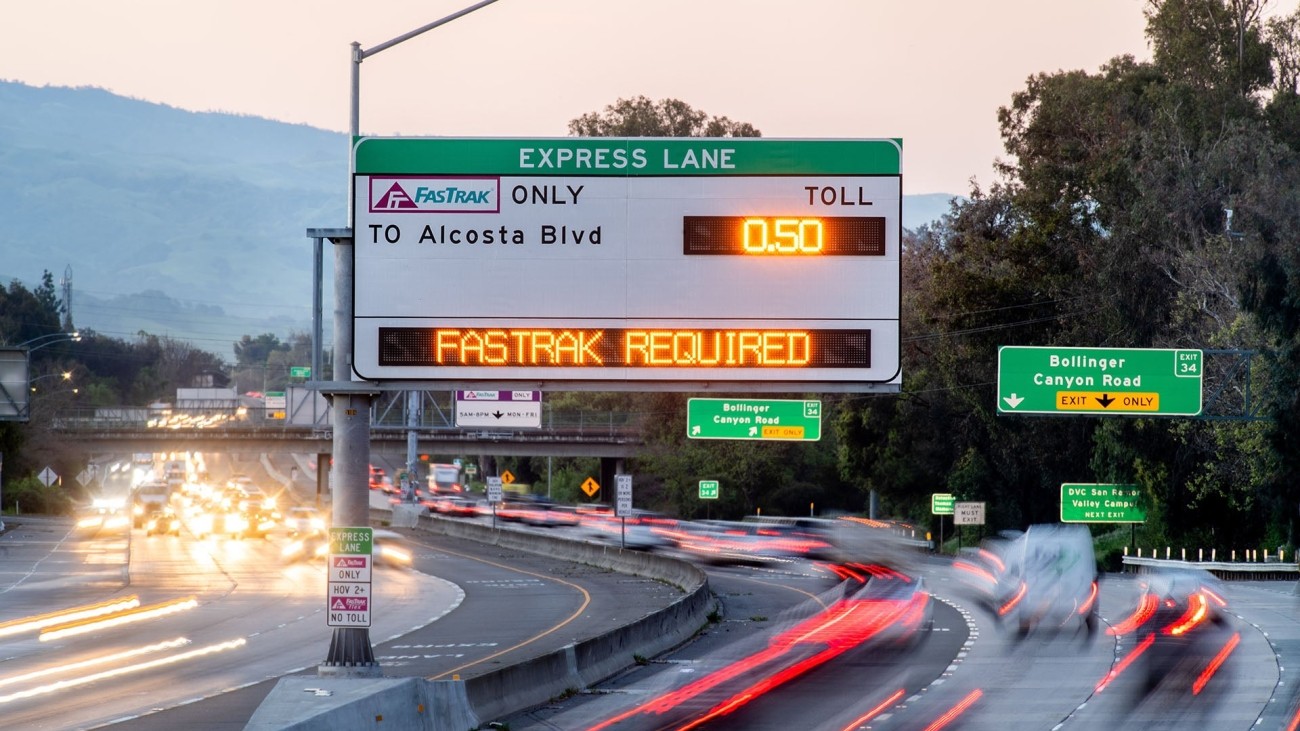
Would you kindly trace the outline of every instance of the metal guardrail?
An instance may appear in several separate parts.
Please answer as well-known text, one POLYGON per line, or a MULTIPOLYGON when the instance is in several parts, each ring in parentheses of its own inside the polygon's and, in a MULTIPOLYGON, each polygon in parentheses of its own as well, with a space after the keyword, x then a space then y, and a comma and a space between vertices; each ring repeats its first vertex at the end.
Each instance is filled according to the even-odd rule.
POLYGON ((1271 561, 1257 562, 1193 561, 1174 559, 1161 559, 1145 557, 1124 556, 1122 562, 1126 572, 1141 574, 1168 568, 1186 568, 1206 570, 1223 580, 1300 580, 1300 564, 1293 562, 1271 561))

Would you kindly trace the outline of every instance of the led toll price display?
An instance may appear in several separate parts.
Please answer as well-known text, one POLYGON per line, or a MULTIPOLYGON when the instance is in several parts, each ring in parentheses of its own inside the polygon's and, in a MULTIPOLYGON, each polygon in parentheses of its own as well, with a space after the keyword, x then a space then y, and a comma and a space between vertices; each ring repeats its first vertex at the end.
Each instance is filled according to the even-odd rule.
POLYGON ((826 255, 853 256, 884 256, 886 252, 886 220, 882 217, 808 217, 684 216, 683 221, 683 254, 688 255, 817 256, 826 255))
POLYGON ((422 328, 380 328, 379 361, 382 366, 593 368, 663 367, 756 368, 870 368, 870 330, 642 329, 595 328, 591 329, 530 329, 422 328))

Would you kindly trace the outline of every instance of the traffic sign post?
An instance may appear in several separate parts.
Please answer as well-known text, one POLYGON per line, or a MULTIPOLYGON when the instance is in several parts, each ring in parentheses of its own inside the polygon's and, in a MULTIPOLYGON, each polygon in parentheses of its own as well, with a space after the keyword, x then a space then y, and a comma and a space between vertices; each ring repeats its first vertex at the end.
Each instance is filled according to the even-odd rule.
POLYGON ((626 517, 632 513, 632 475, 618 474, 616 478, 616 504, 615 515, 620 518, 621 548, 626 548, 626 517))
POLYGON ((998 350, 997 409, 1001 414, 1068 414, 1149 416, 1198 415, 1202 408, 1203 352, 1198 350, 1053 347, 1004 346, 998 350))
POLYGON ((953 495, 945 493, 932 494, 931 505, 931 512, 935 515, 953 515, 955 511, 955 499, 953 495))
POLYGON ((329 533, 328 580, 327 603, 327 625, 333 627, 369 627, 371 623, 372 601, 372 585, 373 529, 369 527, 330 527, 329 533))
POLYGON ((955 511, 955 499, 953 495, 945 493, 932 494, 931 507, 932 514, 938 516, 939 520, 939 541, 937 545, 938 552, 942 555, 944 538, 944 521, 943 516, 948 515, 953 515, 955 511))
POLYGON ((1137 485, 1129 484, 1066 483, 1061 485, 1061 521, 1067 523, 1144 523, 1146 519, 1145 512, 1140 505, 1140 492, 1137 485))
POLYGON ((688 400, 687 438, 703 439, 818 441, 821 434, 821 400, 761 400, 692 398, 688 400))
POLYGON ((632 481, 632 475, 621 474, 616 476, 616 515, 620 517, 626 517, 632 513, 633 496, 632 481))
POLYGON ((954 525, 960 526, 965 525, 985 525, 985 508, 986 504, 983 502, 956 502, 954 505, 954 525))
POLYGON ((963 536, 962 526, 969 525, 985 525, 985 502, 954 502, 954 524, 957 528, 959 550, 961 549, 963 536))
POLYGON ((503 478, 499 476, 488 476, 486 479, 486 492, 488 501, 492 511, 493 521, 493 528, 496 529, 496 520, 497 506, 503 501, 503 478))

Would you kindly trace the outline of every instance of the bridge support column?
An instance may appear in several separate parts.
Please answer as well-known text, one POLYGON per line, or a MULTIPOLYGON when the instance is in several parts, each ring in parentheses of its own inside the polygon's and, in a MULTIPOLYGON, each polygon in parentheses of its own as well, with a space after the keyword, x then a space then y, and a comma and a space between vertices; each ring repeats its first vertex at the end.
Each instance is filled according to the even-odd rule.
MULTIPOLYGON (((335 382, 321 387, 322 394, 331 401, 333 416, 333 471, 332 527, 369 527, 369 480, 371 405, 378 392, 368 384, 335 382)), ((318 668, 318 675, 324 677, 382 677, 382 670, 375 659, 368 627, 335 627, 326 660, 318 668)))
POLYGON ((600 469, 599 482, 601 486, 599 501, 614 505, 616 497, 615 479, 617 474, 623 473, 623 458, 603 457, 600 460, 600 469))

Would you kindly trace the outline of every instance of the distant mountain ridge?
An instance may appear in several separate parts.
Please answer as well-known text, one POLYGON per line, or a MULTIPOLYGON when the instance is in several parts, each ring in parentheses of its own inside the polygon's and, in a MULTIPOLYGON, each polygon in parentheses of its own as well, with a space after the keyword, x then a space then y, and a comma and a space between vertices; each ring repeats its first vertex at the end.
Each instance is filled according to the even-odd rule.
MULTIPOLYGON (((191 340, 199 347, 227 356, 240 335, 310 328, 312 250, 305 229, 345 225, 348 151, 345 134, 248 116, 193 112, 120 96, 98 88, 38 87, 0 80, 0 206, 0 281, 16 279, 35 287, 43 270, 52 271, 57 282, 68 265, 73 271, 73 323, 115 336, 129 336, 139 330, 191 340)), ((952 195, 904 196, 904 226, 912 229, 946 214, 952 195)), ((327 251, 326 274, 331 271, 332 256, 327 251)))

